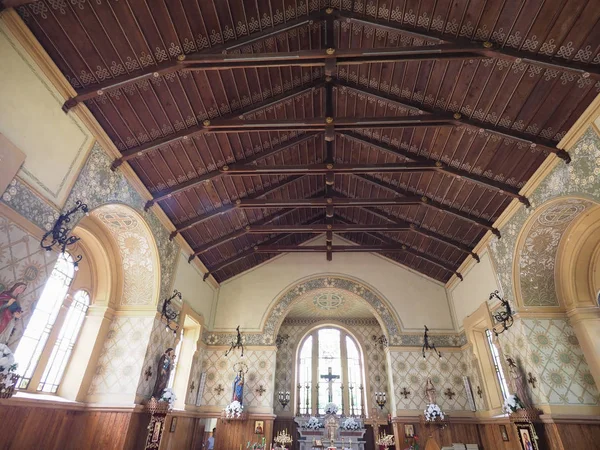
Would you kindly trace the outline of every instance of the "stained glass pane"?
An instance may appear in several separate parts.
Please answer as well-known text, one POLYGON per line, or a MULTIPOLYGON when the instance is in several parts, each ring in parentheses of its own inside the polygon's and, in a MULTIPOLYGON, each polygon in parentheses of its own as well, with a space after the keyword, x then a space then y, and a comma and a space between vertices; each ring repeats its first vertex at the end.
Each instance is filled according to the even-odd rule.
POLYGON ((319 358, 318 365, 318 381, 319 385, 318 394, 318 399, 319 413, 324 415, 326 403, 333 402, 338 406, 338 413, 341 414, 342 396, 341 388, 342 382, 341 345, 341 335, 340 330, 331 328, 325 328, 318 331, 319 358))
POLYGON ((310 395, 306 395, 310 392, 311 383, 312 363, 312 357, 313 337, 308 335, 303 345, 300 352, 298 379, 301 386, 300 392, 299 403, 301 413, 306 414, 310 412, 312 405, 310 395), (308 384, 309 389, 305 389, 308 384), (308 405, 307 402, 307 397, 308 399, 308 405))
POLYGON ((43 349, 46 343, 66 294, 69 286, 73 279, 74 273, 73 258, 67 253, 60 255, 39 299, 17 348, 15 352, 15 359, 18 364, 17 372, 21 377, 18 387, 25 390, 28 386, 43 349))
POLYGON ((90 299, 89 295, 86 291, 80 290, 74 296, 59 334, 37 389, 44 392, 56 393, 58 387, 82 326, 86 314, 90 303, 90 299))
POLYGON ((362 404, 362 399, 360 393, 360 387, 362 384, 362 370, 360 354, 357 345, 351 337, 346 336, 346 341, 348 364, 348 383, 350 388, 349 390, 350 408, 350 413, 360 413, 362 404), (351 411, 353 407, 355 411, 351 411))

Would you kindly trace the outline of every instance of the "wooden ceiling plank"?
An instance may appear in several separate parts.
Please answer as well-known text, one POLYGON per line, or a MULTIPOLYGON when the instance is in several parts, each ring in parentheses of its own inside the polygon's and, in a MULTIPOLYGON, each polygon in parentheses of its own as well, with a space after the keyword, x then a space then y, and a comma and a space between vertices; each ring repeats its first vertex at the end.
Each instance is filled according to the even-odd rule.
MULTIPOLYGON (((219 169, 205 173, 200 176, 179 184, 160 191, 153 195, 153 199, 148 201, 145 206, 146 210, 156 203, 174 195, 192 188, 200 184, 222 176, 223 172, 219 169)), ((273 147, 269 150, 257 153, 247 158, 240 160, 247 164, 251 164, 259 160, 267 158, 295 146, 313 139, 319 134, 310 132, 309 134, 304 134, 273 147)))
POLYGON ((438 172, 444 173, 460 179, 461 178, 467 179, 477 184, 487 187, 491 187, 512 197, 516 198, 529 207, 529 200, 524 196, 520 195, 518 189, 506 184, 497 182, 486 177, 473 174, 465 170, 454 168, 435 160, 398 148, 393 147, 379 141, 353 133, 340 133, 345 137, 356 142, 372 147, 381 151, 404 157, 420 163, 433 162, 438 172))
POLYGON ((567 162, 571 161, 568 153, 564 150, 556 148, 555 143, 551 140, 542 138, 512 129, 504 128, 489 123, 479 122, 465 116, 460 113, 452 113, 440 108, 430 107, 421 104, 413 100, 402 98, 398 98, 375 89, 362 86, 356 86, 347 82, 338 79, 334 82, 338 87, 350 89, 360 93, 378 98, 382 100, 395 103, 412 110, 422 112, 434 117, 437 116, 439 121, 450 121, 458 126, 463 125, 492 133, 501 137, 519 141, 529 144, 531 146, 539 146, 556 155, 567 162))
MULTIPOLYGON (((492 224, 485 220, 436 201, 424 195, 422 198, 422 204, 442 211, 449 214, 459 217, 463 219, 477 224, 484 228, 489 230, 497 236, 500 236, 500 232, 492 224)), ((357 175, 359 174, 353 176, 355 176, 377 186, 378 186, 396 193, 402 195, 410 196, 414 194, 409 191, 377 179, 368 175, 357 175)))
MULTIPOLYGON (((122 151, 122 156, 114 161, 112 165, 113 170, 120 166, 123 162, 141 155, 149 151, 181 140, 185 140, 196 135, 205 134, 209 129, 203 123, 195 126, 191 127, 155 140, 145 144, 122 151)), ((307 86, 303 86, 270 98, 250 106, 242 110, 230 113, 223 120, 228 120, 227 118, 237 117, 242 116, 279 103, 295 97, 302 94, 322 87, 323 82, 316 82, 307 86)))
MULTIPOLYGON (((165 62, 138 72, 115 77, 104 82, 93 85, 79 91, 75 97, 69 98, 64 104, 62 109, 66 112, 79 103, 105 94, 110 91, 139 81, 146 78, 162 76, 182 69, 184 61, 187 57, 192 58, 205 54, 225 54, 229 51, 291 30, 308 24, 316 20, 320 20, 323 15, 321 12, 316 12, 306 16, 288 21, 270 28, 265 29, 228 43, 215 46, 203 51, 187 55, 181 55, 177 60, 165 62)), ((25 0, 0 0, 0 10, 3 4, 7 7, 11 6, 16 6, 30 2, 25 0), (11 3, 17 3, 13 5, 11 3)))
POLYGON ((576 62, 560 60, 537 53, 532 53, 514 49, 507 46, 500 46, 489 41, 479 42, 466 38, 453 36, 430 30, 426 33, 418 32, 408 28, 398 23, 364 16, 348 11, 338 11, 339 16, 346 20, 383 29, 426 41, 440 43, 444 42, 455 45, 459 48, 471 47, 471 51, 490 58, 497 58, 506 59, 518 63, 523 63, 537 65, 549 69, 553 69, 578 74, 584 78, 591 77, 600 80, 600 68, 576 62))
MULTIPOLYGON (((209 219, 216 216, 236 209, 236 205, 230 204, 213 210, 207 213, 185 221, 177 225, 175 231, 171 234, 171 238, 174 238, 177 234, 209 219)), ((248 200, 256 199, 274 192, 298 180, 304 176, 295 176, 289 177, 276 184, 273 184, 266 190, 245 198, 248 200)))
POLYGON ((38 0, 0 0, 0 11, 10 8, 15 8, 31 3, 33 3, 38 0))

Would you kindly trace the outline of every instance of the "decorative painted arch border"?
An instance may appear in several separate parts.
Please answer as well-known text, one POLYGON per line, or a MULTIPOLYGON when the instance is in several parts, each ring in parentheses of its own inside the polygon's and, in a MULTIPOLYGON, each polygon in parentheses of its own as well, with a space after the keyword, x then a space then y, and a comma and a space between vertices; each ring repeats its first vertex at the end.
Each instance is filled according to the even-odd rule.
POLYGON ((271 336, 275 339, 280 327, 288 312, 297 301, 308 293, 321 289, 332 288, 341 289, 351 292, 366 302, 381 326, 384 333, 391 344, 396 345, 400 343, 401 325, 394 312, 387 304, 382 295, 364 283, 345 276, 328 274, 310 277, 295 282, 276 298, 274 305, 267 314, 263 329, 264 333, 271 336))

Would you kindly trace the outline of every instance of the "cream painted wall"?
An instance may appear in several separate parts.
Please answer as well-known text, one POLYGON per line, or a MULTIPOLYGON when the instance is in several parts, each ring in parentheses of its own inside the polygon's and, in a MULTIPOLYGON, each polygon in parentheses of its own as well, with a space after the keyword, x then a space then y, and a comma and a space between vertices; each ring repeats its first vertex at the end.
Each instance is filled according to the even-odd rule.
POLYGON ((209 325, 212 315, 213 305, 215 301, 215 292, 209 283, 203 281, 203 276, 194 264, 188 264, 188 258, 184 253, 180 253, 175 278, 175 282, 173 287, 181 292, 184 300, 190 305, 195 312, 202 315, 205 321, 205 325, 209 325))
MULTIPOLYGON (((214 326, 215 331, 233 330, 239 324, 245 331, 260 331, 267 313, 282 292, 292 284, 306 277, 328 273, 352 277, 367 283, 381 293, 393 308, 400 319, 404 330, 421 331, 424 324, 434 330, 454 330, 445 289, 443 285, 415 273, 382 257, 368 253, 335 253, 332 262, 326 261, 324 254, 300 253, 291 253, 281 256, 221 284, 218 297, 214 326)), ((320 237, 309 242, 314 245, 324 245, 324 238, 320 237)), ((334 238, 334 244, 349 244, 345 240, 334 238)))
POLYGON ((477 264, 472 265, 468 273, 464 276, 464 280, 451 288, 448 292, 448 296, 453 309, 453 313, 458 330, 463 328, 463 320, 472 313, 484 302, 489 298, 490 293, 500 288, 492 262, 487 251, 480 253, 481 262, 477 264))
POLYGON ((59 207, 62 206, 93 142, 92 136, 73 113, 65 114, 61 109, 64 100, 8 29, 0 17, 0 59, 1 63, 0 78, 0 132, 27 156, 18 175, 42 195, 59 207))

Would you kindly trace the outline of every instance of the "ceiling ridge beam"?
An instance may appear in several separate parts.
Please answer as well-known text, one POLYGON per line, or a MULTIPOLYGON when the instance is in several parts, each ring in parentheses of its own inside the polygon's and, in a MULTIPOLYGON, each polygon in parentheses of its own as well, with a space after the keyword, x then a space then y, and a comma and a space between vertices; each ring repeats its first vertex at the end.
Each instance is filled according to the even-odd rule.
MULTIPOLYGON (((177 194, 192 188, 200 184, 218 178, 224 174, 221 168, 204 174, 180 184, 161 190, 154 194, 152 199, 147 202, 145 208, 147 210, 156 203, 177 194)), ((259 160, 267 158, 300 144, 318 137, 320 133, 306 133, 290 139, 262 152, 256 153, 249 157, 238 161, 247 164, 251 164, 259 160)))
MULTIPOLYGON (((171 234, 170 238, 173 239, 177 234, 195 226, 196 225, 214 217, 228 212, 237 209, 235 202, 234 203, 221 206, 199 216, 190 219, 176 225, 176 229, 171 234)), ((251 196, 246 197, 246 199, 256 199, 274 192, 304 177, 303 174, 299 176, 295 176, 289 177, 278 183, 270 186, 267 190, 255 194, 251 196)), ((240 200, 239 198, 236 202, 240 200)))
POLYGON ((341 19, 375 27, 425 41, 434 41, 439 44, 443 42, 466 46, 469 45, 474 46, 474 51, 491 58, 497 58, 510 60, 516 63, 524 63, 542 66, 546 68, 575 73, 585 78, 591 76, 596 79, 600 79, 600 68, 570 61, 559 60, 553 57, 506 48, 489 41, 477 41, 467 38, 451 36, 435 31, 429 30, 425 33, 418 31, 414 28, 403 25, 399 23, 363 16, 350 11, 340 10, 335 13, 341 19))
POLYGON ((385 198, 348 198, 330 197, 294 199, 238 199, 235 203, 236 208, 246 209, 259 208, 257 209, 268 208, 285 208, 289 207, 296 208, 319 208, 342 207, 368 206, 371 205, 388 206, 407 205, 417 205, 423 202, 422 197, 416 196, 405 196, 385 198))
POLYGON ((438 172, 439 168, 434 161, 426 161, 424 162, 392 163, 368 164, 326 163, 309 164, 303 165, 258 165, 243 164, 223 166, 220 171, 227 175, 236 176, 261 175, 294 174, 323 174, 328 173, 341 174, 364 173, 394 173, 417 172, 438 172))
POLYGON ((434 159, 413 153, 409 151, 393 147, 389 145, 361 135, 350 132, 340 133, 344 137, 356 142, 387 153, 407 158, 420 163, 433 162, 437 172, 445 174, 461 179, 466 179, 479 185, 497 190, 511 197, 519 199, 519 201, 527 206, 531 206, 529 200, 524 196, 519 193, 519 189, 506 184, 497 182, 486 177, 480 176, 461 169, 455 168, 434 159))
MULTIPOLYGON (((248 249, 236 254, 212 267, 204 274, 203 278, 204 282, 209 276, 238 261, 252 255, 256 252, 258 245, 272 245, 292 235, 294 233, 286 233, 278 235, 248 249)), ((307 224, 311 224, 323 219, 323 214, 318 214, 306 221, 302 223, 307 224)))
MULTIPOLYGON (((150 77, 156 77, 177 71, 184 68, 183 64, 186 58, 207 54, 225 54, 229 51, 291 30, 323 19, 325 14, 321 11, 316 11, 306 16, 300 17, 246 36, 233 42, 229 42, 215 46, 205 50, 186 55, 182 54, 175 60, 149 67, 135 73, 118 76, 101 83, 94 84, 78 91, 76 96, 67 99, 63 106, 65 112, 79 103, 105 94, 108 92, 150 77)), ((10 7, 14 3, 29 3, 29 1, 13 0, 1 0, 10 7)))
POLYGON ((453 113, 439 108, 423 105, 413 100, 395 97, 375 89, 362 86, 358 86, 336 78, 334 82, 337 87, 341 89, 348 89, 389 102, 395 103, 405 108, 427 114, 431 117, 436 117, 441 121, 447 121, 452 123, 456 126, 464 126, 486 131, 492 134, 508 139, 524 143, 532 147, 539 147, 547 151, 555 154, 566 162, 570 162, 570 156, 565 150, 556 148, 556 143, 550 140, 515 130, 477 121, 465 116, 459 112, 453 113))
MULTIPOLYGON (((493 226, 493 224, 485 220, 460 210, 437 201, 425 195, 421 196, 422 204, 439 210, 445 213, 450 214, 478 225, 490 231, 497 236, 500 237, 500 231, 493 226)), ((367 175, 359 175, 357 174, 352 176, 354 176, 374 185, 400 195, 412 196, 416 194, 407 190, 367 175)))
MULTIPOLYGON (((202 123, 194 126, 135 147, 122 151, 121 156, 112 163, 111 168, 114 170, 127 160, 140 156, 145 153, 154 149, 183 140, 186 140, 196 135, 203 134, 210 131, 208 127, 210 120, 206 120, 202 123)), ((260 102, 249 106, 245 109, 229 113, 219 120, 231 120, 277 104, 323 87, 325 84, 324 80, 316 80, 309 85, 301 86, 290 91, 283 92, 279 95, 271 97, 260 102)))

